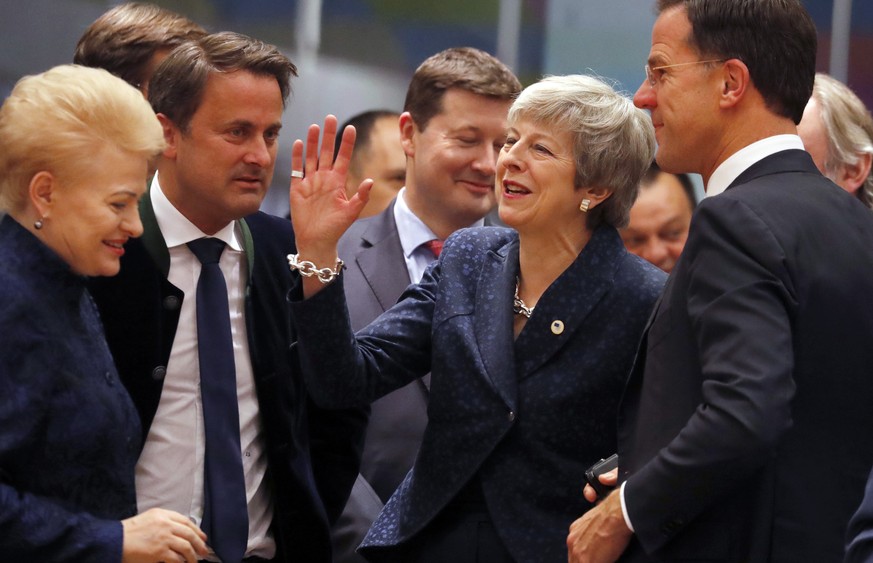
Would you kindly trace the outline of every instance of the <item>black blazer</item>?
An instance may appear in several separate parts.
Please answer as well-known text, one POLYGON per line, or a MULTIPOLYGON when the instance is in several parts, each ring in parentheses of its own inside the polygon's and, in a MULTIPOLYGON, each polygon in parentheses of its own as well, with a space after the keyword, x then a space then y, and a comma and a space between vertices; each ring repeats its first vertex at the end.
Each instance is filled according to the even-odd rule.
MULTIPOLYGON (((331 561, 329 523, 339 517, 358 470, 366 411, 325 411, 312 404, 289 350, 295 338, 286 299, 297 277, 287 266, 286 254, 296 252, 290 221, 256 212, 241 221, 249 274, 245 300, 245 313, 255 385, 263 425, 274 508, 273 532, 279 561, 331 561)), ((103 319, 109 344, 121 376, 142 418, 143 438, 147 435, 157 408, 184 294, 168 282, 169 253, 156 221, 149 197, 145 197, 140 209, 145 230, 142 238, 129 241, 117 277, 93 279, 90 287, 103 319)))
POLYGON ((644 339, 621 406, 619 422, 620 469, 627 480, 625 495, 628 512, 636 534, 624 560, 774 562, 841 561, 846 523, 860 501, 873 459, 873 233, 873 215, 858 201, 822 177, 806 152, 792 149, 767 157, 741 174, 724 194, 703 200, 695 213, 685 250, 670 277, 644 339))

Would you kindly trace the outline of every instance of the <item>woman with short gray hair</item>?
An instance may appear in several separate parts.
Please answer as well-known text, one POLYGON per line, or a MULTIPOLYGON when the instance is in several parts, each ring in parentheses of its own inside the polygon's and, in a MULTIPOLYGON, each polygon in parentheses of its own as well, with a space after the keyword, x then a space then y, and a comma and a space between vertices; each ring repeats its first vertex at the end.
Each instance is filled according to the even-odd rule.
POLYGON ((442 252, 417 285, 410 286, 395 306, 354 336, 350 331, 335 244, 365 203, 370 182, 363 183, 349 200, 343 187, 354 132, 347 130, 335 161, 333 151, 336 119, 327 118, 319 155, 319 127, 310 127, 305 161, 302 140, 292 150, 291 208, 299 254, 288 257, 292 268, 301 271, 305 300, 291 304, 298 333, 297 348, 312 396, 324 406, 363 405, 430 372, 429 421, 415 465, 384 508, 359 550, 369 561, 406 562, 462 561, 479 552, 489 562, 566 562, 568 526, 591 506, 582 498, 586 467, 616 451, 616 410, 643 328, 666 277, 661 271, 625 250, 616 228, 625 224, 640 180, 650 164, 656 143, 648 116, 599 79, 587 76, 548 77, 524 90, 510 109, 507 138, 496 163, 496 189, 500 217, 511 229, 491 227, 464 229, 446 239, 442 252))

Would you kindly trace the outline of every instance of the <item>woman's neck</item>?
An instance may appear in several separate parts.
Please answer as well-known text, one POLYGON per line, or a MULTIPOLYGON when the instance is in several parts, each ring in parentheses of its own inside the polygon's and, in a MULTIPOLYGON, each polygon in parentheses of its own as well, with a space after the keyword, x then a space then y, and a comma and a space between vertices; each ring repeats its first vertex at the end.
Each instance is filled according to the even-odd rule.
POLYGON ((591 234, 588 230, 583 229, 566 233, 556 233, 552 231, 543 233, 519 233, 519 260, 520 264, 519 287, 519 295, 529 307, 533 307, 545 291, 574 261, 591 238, 591 234))

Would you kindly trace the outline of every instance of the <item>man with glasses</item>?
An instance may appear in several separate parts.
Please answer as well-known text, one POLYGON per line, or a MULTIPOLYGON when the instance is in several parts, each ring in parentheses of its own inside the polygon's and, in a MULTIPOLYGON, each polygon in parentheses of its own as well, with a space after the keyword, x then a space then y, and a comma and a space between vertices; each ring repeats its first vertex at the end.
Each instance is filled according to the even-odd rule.
MULTIPOLYGON (((656 159, 664 171, 701 173, 708 195, 697 209, 687 242, 644 337, 619 412, 619 470, 601 481, 621 485, 571 527, 568 543, 571 562, 621 561, 841 562, 846 523, 861 499, 873 456, 873 378, 869 377, 873 359, 873 217, 857 199, 825 180, 802 145, 796 128, 813 88, 817 33, 800 0, 659 0, 645 80, 635 96, 636 106, 650 110, 659 146, 656 159)), ((586 487, 585 496, 594 501, 593 489, 586 487)))

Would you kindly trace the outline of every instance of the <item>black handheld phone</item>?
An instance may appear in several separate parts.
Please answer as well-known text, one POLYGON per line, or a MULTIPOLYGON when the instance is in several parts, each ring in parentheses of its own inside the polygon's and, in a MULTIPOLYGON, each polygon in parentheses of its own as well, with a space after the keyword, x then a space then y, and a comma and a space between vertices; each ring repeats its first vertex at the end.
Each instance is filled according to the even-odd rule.
POLYGON ((585 477, 587 481, 595 490, 599 499, 603 499, 610 490, 610 488, 600 482, 599 476, 612 470, 618 466, 618 454, 614 454, 606 459, 601 459, 586 470, 585 477))

